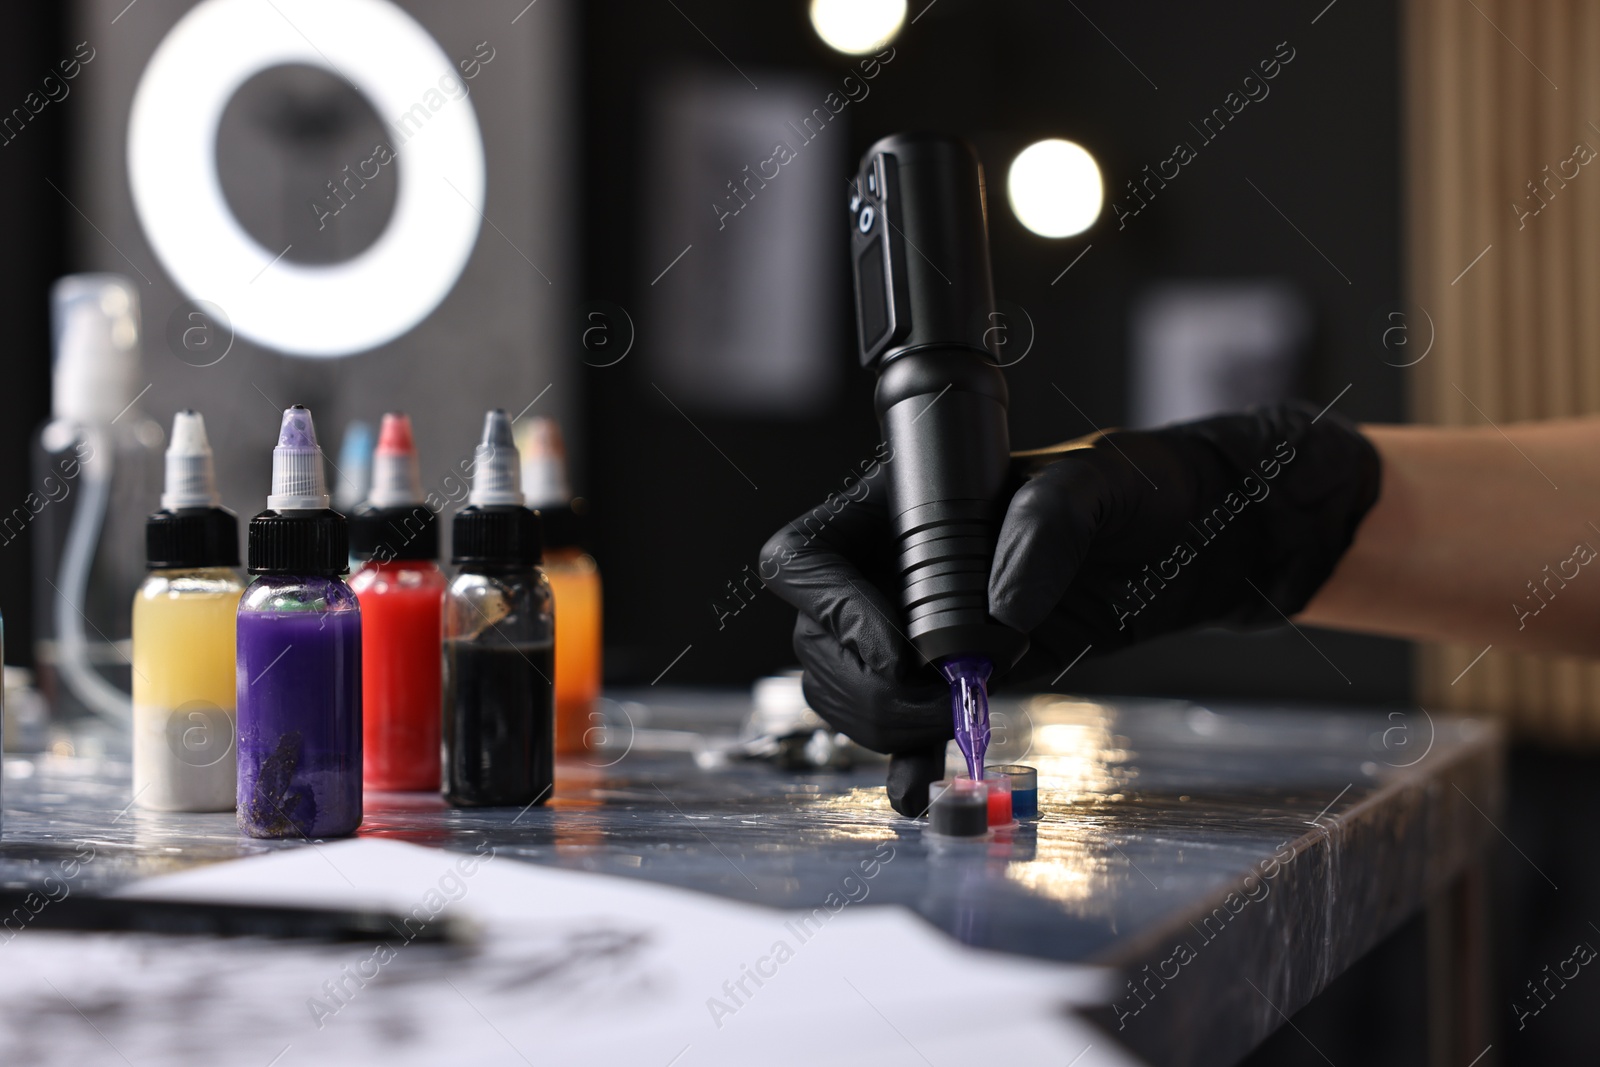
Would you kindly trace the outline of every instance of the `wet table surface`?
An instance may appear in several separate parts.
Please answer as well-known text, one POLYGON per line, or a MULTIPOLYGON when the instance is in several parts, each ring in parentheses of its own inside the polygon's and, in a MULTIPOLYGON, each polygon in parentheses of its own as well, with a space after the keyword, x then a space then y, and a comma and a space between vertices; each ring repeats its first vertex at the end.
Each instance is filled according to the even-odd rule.
MULTIPOLYGON (((1124 972, 1121 996, 1097 1016, 1116 1037, 1156 1064, 1231 1063, 1479 859, 1494 831, 1502 786, 1500 735, 1491 723, 1407 712, 1223 706, 1167 701, 1092 702, 1052 696, 997 703, 991 762, 1027 762, 1039 769, 1041 816, 982 842, 936 843, 888 807, 881 787, 884 764, 868 761, 848 770, 796 771, 720 755, 750 708, 743 694, 653 691, 608 701, 605 747, 558 764, 558 787, 547 805, 528 809, 453 810, 431 795, 368 794, 362 833, 469 851, 487 840, 503 857, 660 882, 778 907, 816 907, 834 893, 864 904, 901 903, 966 943, 1008 952, 1113 967, 1124 972), (867 885, 852 875, 888 841, 895 855, 867 885)), ((96 849, 77 884, 86 891, 110 890, 135 879, 307 843, 254 841, 238 835, 231 814, 168 814, 131 806, 130 768, 114 749, 87 737, 76 749, 104 755, 7 756, 0 833, 0 885, 37 887, 81 841, 96 849)))

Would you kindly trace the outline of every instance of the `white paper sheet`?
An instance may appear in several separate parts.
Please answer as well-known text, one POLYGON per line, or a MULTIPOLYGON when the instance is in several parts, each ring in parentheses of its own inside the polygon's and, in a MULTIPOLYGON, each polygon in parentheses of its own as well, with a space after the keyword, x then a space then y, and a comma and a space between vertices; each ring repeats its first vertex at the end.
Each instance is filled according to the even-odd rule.
POLYGON ((483 932, 475 952, 454 957, 397 936, 382 950, 373 945, 317 946, 24 931, 0 947, 0 1050, 5 1064, 268 1065, 611 1064, 682 1067, 717 1064, 969 1064, 993 1059, 1084 1067, 1135 1063, 1100 1032, 1070 1014, 1070 1005, 1103 1002, 1108 991, 1104 972, 966 949, 902 908, 862 904, 811 913, 778 911, 639 881, 538 867, 502 857, 449 852, 370 837, 226 863, 138 883, 130 892, 167 898, 388 907, 414 916, 412 928, 445 914, 472 920, 483 932))

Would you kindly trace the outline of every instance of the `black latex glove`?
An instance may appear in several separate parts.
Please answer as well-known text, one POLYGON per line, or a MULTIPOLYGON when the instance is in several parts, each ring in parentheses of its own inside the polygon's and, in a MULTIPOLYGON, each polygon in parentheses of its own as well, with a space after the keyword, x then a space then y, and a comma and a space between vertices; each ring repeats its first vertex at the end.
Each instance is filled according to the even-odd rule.
MULTIPOLYGON (((1013 457, 1013 492, 1005 510, 989 584, 989 614, 1030 637, 1029 653, 998 685, 1016 686, 1053 677, 1088 647, 1097 655, 1157 636, 1206 624, 1246 627, 1276 624, 1300 611, 1329 575, 1378 495, 1381 465, 1373 446, 1339 415, 1287 403, 1150 431, 1117 431, 1088 441, 1013 457)), ((870 749, 891 755, 887 792, 895 810, 914 817, 926 810, 928 785, 941 775, 953 724, 948 686, 906 639, 898 605, 899 581, 886 499, 893 457, 869 470, 847 497, 836 494, 774 535, 762 551, 761 577, 775 593, 800 611, 793 639, 808 704, 831 725, 870 749)))

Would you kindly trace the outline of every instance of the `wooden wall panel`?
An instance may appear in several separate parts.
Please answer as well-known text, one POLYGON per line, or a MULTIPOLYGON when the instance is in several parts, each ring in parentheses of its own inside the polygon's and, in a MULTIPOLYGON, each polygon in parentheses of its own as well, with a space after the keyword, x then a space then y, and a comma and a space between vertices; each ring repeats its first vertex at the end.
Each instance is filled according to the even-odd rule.
MULTIPOLYGON (((1600 0, 1407 0, 1403 8, 1407 271, 1411 298, 1434 320, 1435 342, 1429 357, 1412 369, 1411 408, 1415 421, 1464 426, 1600 412, 1600 162, 1561 173, 1579 143, 1600 151, 1600 0)), ((1433 645, 1419 649, 1417 693, 1424 707, 1491 712, 1505 716, 1522 732, 1567 742, 1600 743, 1600 662, 1489 653, 1468 670, 1482 648, 1433 645)))

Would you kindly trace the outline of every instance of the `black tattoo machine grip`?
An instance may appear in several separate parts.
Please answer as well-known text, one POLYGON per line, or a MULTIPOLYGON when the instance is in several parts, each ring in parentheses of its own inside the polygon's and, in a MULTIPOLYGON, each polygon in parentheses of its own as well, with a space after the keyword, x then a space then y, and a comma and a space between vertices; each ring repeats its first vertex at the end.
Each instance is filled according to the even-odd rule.
POLYGON ((1009 460, 1006 381, 986 341, 996 320, 987 236, 983 176, 975 151, 964 141, 933 133, 891 135, 875 143, 863 157, 851 194, 852 249, 862 364, 877 372, 876 411, 890 449, 890 501, 897 544, 903 608, 911 642, 931 664, 955 656, 982 656, 1004 671, 1027 650, 1027 638, 988 616, 987 589, 1009 460))

